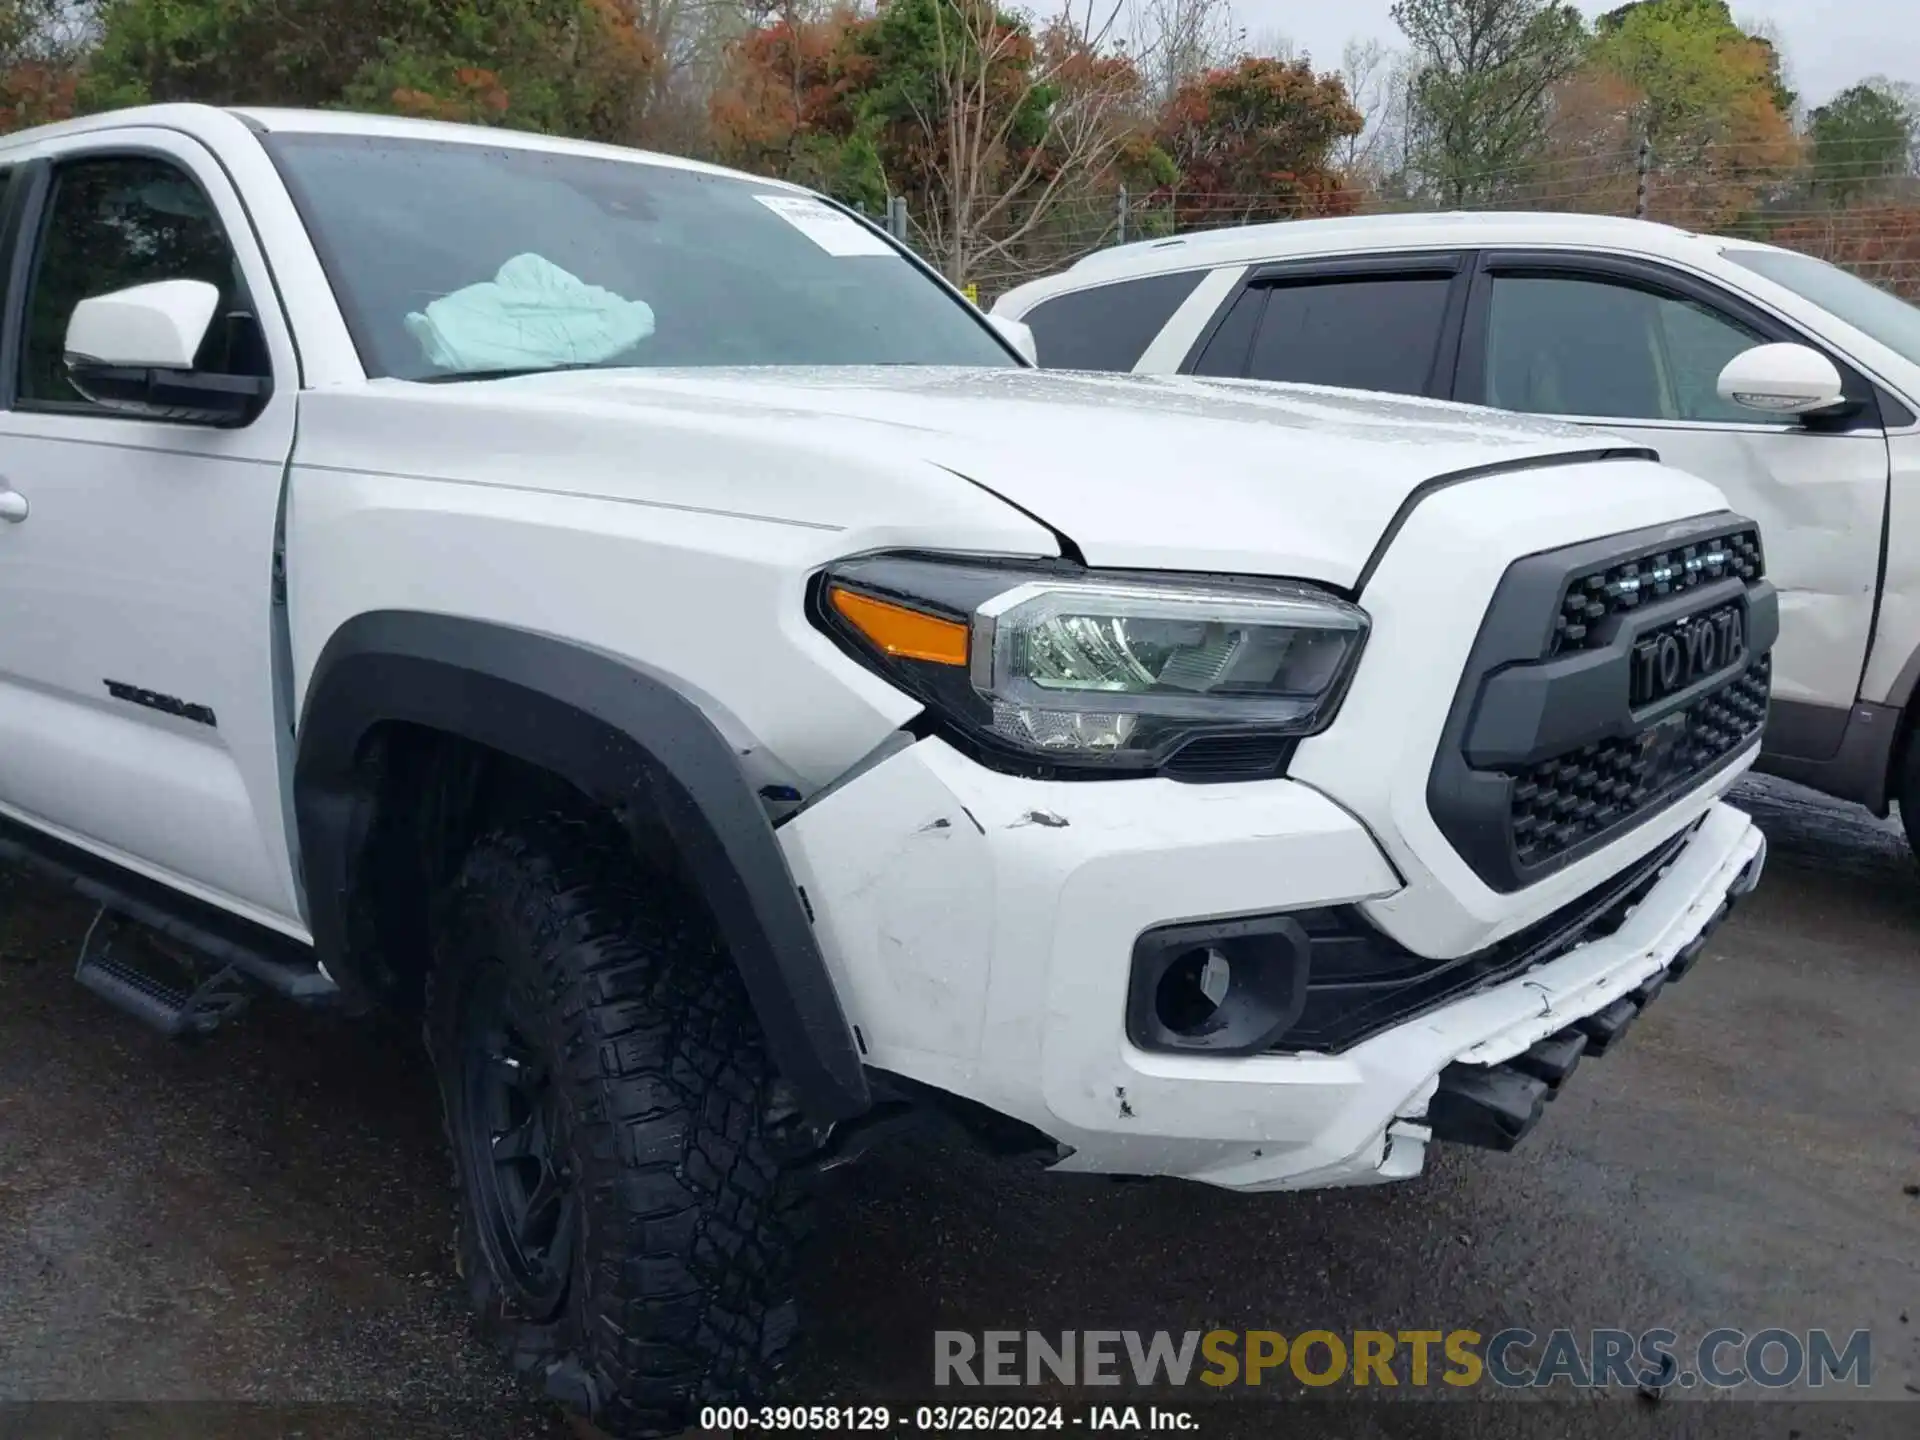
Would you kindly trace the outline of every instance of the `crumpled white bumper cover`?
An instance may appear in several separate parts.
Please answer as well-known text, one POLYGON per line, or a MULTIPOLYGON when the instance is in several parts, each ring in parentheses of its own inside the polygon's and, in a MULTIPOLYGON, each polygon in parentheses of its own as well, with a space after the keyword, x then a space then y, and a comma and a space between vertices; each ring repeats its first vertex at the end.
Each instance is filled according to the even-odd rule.
POLYGON ((1148 1053, 1128 1042, 1124 1020, 1133 943, 1143 931, 1169 922, 1353 903, 1393 892, 1399 880, 1361 824, 1318 791, 1285 780, 1199 786, 1161 780, 1045 783, 988 771, 936 740, 921 740, 857 775, 779 829, 867 1064, 943 1089, 1029 1123, 1073 1150, 1059 1168, 1109 1173, 1177 1175, 1240 1189, 1307 1188, 1401 1178, 1418 1172, 1431 1133, 1478 1124, 1489 1078, 1495 1107, 1544 1098, 1548 1086, 1507 1080, 1529 1051, 1587 1021, 1604 1029, 1622 1019, 1621 1002, 1697 953, 1702 935, 1756 878, 1765 842, 1742 811, 1714 802, 1671 865, 1618 929, 1509 981, 1450 1002, 1333 1055, 1220 1056, 1148 1053))

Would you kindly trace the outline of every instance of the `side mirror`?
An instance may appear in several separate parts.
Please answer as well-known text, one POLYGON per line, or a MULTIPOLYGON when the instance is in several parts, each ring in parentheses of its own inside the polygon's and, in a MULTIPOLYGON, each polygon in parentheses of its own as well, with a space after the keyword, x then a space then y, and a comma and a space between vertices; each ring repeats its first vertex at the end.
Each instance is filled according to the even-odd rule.
POLYGON ((80 301, 69 320, 64 345, 68 377, 82 396, 106 409, 146 418, 223 426, 242 425, 251 420, 272 388, 265 376, 219 374, 194 371, 194 362, 213 324, 220 299, 218 287, 202 281, 176 280, 148 283, 80 301))
POLYGON ((1759 345, 1734 357, 1722 370, 1716 383, 1720 397, 1749 409, 1773 415, 1803 415, 1834 408, 1845 400, 1842 378, 1836 367, 1826 356, 1806 346, 1789 342, 1759 345))
POLYGON ((989 321, 1008 343, 1031 365, 1039 366, 1036 338, 1030 326, 1021 321, 996 315, 988 315, 989 321))

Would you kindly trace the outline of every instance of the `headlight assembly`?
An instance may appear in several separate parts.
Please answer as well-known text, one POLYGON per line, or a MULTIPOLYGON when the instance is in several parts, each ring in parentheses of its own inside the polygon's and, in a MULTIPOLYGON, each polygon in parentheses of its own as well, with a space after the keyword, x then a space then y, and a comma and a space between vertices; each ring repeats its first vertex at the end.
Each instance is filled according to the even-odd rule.
POLYGON ((1291 582, 1164 576, 907 556, 876 556, 835 564, 817 582, 814 610, 817 620, 854 655, 926 704, 934 717, 980 748, 1062 769, 1103 773, 1155 771, 1187 747, 1239 743, 1241 755, 1268 754, 1273 769, 1289 741, 1328 724, 1366 640, 1366 613, 1329 594, 1291 582))

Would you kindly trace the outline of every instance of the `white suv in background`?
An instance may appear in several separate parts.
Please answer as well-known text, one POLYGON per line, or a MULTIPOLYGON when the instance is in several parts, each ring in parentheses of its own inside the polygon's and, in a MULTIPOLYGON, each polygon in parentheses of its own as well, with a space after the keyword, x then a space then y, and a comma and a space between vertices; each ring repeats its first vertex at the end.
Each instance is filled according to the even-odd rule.
POLYGON ((1449 399, 1591 424, 1655 448, 1665 462, 1708 478, 1762 528, 1782 618, 1762 767, 1886 814, 1894 799, 1920 852, 1920 745, 1913 744, 1920 653, 1920 308, 1807 254, 1638 221, 1578 215, 1450 214, 1374 216, 1253 226, 1115 247, 1006 294, 993 314, 1027 324, 1045 367, 1297 382, 1449 399))

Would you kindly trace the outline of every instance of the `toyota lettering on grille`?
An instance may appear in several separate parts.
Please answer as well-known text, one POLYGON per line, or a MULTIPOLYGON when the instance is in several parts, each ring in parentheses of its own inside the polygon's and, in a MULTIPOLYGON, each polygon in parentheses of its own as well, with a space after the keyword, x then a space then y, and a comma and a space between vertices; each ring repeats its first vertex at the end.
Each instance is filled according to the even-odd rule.
POLYGON ((1636 709, 1658 702, 1685 689, 1704 678, 1743 663, 1747 655, 1744 606, 1734 603, 1672 623, 1634 643, 1631 660, 1630 703, 1636 709))

